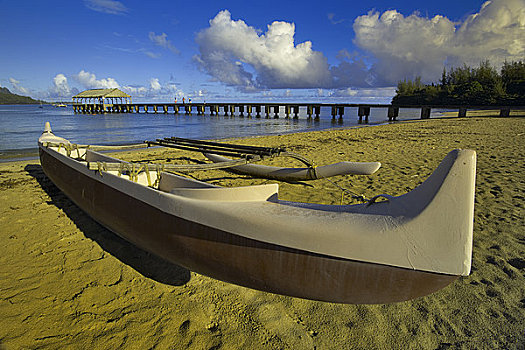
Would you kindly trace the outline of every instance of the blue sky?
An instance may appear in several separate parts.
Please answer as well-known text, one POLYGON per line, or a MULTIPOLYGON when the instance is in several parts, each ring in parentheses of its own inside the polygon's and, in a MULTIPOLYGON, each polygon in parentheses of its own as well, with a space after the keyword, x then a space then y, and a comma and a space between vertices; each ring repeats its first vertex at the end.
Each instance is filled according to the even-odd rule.
POLYGON ((390 102, 399 80, 421 76, 425 82, 437 81, 444 67, 478 64, 487 58, 498 68, 504 60, 523 60, 525 56, 525 0, 494 0, 490 1, 446 0, 427 2, 418 0, 384 1, 268 1, 261 2, 239 1, 150 1, 80 0, 76 1, 0 0, 0 84, 15 93, 51 100, 68 100, 74 94, 89 88, 117 87, 133 96, 134 101, 171 101, 175 98, 190 97, 194 101, 251 101, 286 100, 303 101, 390 102))

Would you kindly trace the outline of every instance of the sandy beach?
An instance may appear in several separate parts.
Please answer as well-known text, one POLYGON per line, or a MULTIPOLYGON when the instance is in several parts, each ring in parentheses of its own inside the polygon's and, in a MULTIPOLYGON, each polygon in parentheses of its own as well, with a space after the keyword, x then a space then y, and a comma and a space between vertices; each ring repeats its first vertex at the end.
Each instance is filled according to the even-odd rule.
MULTIPOLYGON (((211 279, 162 260, 133 246, 102 227, 81 211, 45 177, 38 160, 0 164, 0 348, 147 349, 467 349, 524 349, 525 339, 525 118, 494 118, 472 117, 435 119, 377 126, 259 137, 235 141, 252 145, 285 146, 321 165, 342 161, 381 161, 382 167, 373 176, 343 176, 303 183, 280 183, 280 199, 331 204, 356 203, 348 194, 342 196, 341 187, 369 198, 377 194, 401 195, 425 180, 449 151, 455 148, 475 149, 478 156, 472 273, 434 294, 407 302, 384 305, 345 305, 311 301, 265 293, 211 279)), ((154 148, 117 154, 125 160, 182 163, 205 159, 200 155, 168 149, 154 148)), ((190 176, 218 185, 233 186, 276 182, 218 171, 194 173, 190 176)), ((277 159, 273 164, 285 164, 288 160, 277 159)))

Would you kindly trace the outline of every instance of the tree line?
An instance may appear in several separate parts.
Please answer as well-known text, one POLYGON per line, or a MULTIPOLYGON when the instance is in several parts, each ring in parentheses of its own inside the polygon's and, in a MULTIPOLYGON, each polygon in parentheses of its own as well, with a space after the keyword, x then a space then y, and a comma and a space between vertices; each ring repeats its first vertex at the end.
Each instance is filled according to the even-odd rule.
POLYGON ((479 67, 472 68, 466 65, 459 68, 451 68, 448 72, 444 67, 440 83, 423 84, 420 77, 416 77, 414 81, 408 80, 400 81, 397 86, 396 94, 392 100, 392 104, 405 105, 473 105, 477 106, 488 105, 525 105, 525 62, 505 62, 499 73, 487 60, 480 63, 479 67))

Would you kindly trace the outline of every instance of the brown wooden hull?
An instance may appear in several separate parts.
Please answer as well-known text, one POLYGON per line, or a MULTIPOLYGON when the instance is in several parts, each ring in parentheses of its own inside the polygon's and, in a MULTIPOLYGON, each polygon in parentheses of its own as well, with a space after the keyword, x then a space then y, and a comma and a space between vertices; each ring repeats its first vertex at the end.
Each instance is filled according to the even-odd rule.
POLYGON ((442 288, 455 280, 457 276, 418 271, 333 257, 267 243, 247 238, 190 221, 162 211, 132 196, 111 187, 96 178, 82 173, 64 163, 60 157, 45 149, 40 149, 41 164, 45 173, 73 202, 94 219, 109 229, 138 246, 170 261, 194 271, 220 280, 263 291, 308 299, 341 303, 388 303, 408 300, 429 294, 442 288))

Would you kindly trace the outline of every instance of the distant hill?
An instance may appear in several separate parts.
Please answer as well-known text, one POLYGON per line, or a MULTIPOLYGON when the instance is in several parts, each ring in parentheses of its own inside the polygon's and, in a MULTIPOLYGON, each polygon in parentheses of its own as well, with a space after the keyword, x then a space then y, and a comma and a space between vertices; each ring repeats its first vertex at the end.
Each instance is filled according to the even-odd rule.
POLYGON ((31 97, 23 96, 11 93, 8 89, 4 87, 0 87, 0 104, 38 104, 45 101, 35 100, 31 97))

